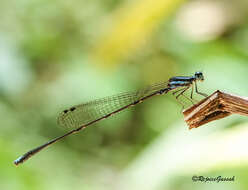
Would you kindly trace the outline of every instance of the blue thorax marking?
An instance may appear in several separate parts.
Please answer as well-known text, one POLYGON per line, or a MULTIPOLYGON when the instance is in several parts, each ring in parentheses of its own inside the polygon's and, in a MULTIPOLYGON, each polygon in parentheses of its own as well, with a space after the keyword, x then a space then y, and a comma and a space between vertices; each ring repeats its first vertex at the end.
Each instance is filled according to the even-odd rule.
POLYGON ((173 77, 169 79, 169 82, 176 81, 181 81, 179 82, 188 81, 193 82, 191 81, 195 80, 195 77, 191 76, 187 77, 183 76, 175 76, 177 77, 173 77))
POLYGON ((169 86, 172 87, 184 86, 188 86, 193 83, 191 82, 193 81, 171 81, 170 83, 169 81, 169 86))

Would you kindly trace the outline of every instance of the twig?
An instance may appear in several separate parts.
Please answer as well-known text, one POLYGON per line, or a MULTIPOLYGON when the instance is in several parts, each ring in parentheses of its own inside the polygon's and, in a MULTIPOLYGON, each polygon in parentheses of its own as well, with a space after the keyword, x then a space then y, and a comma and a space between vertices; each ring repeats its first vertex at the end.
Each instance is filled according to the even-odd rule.
POLYGON ((223 118, 228 116, 232 114, 238 114, 248 116, 248 98, 244 98, 239 96, 234 95, 225 93, 218 90, 211 95, 202 100, 198 103, 187 109, 183 111, 184 116, 184 120, 185 120, 189 127, 189 129, 196 128, 200 126, 209 122, 223 118))

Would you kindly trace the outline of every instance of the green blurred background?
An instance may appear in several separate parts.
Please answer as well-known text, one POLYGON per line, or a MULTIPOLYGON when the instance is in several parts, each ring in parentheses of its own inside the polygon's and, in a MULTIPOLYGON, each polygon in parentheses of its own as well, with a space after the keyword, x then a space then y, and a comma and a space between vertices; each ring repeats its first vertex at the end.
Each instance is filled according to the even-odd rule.
POLYGON ((183 0, 93 0, 89 1, 61 0, 48 1, 44 0, 15 1, 1 0, 0 5, 0 164, 0 190, 80 189, 84 190, 125 189, 159 190, 170 189, 178 190, 195 189, 248 189, 248 149, 248 118, 241 116, 232 116, 189 131, 181 113, 181 107, 172 95, 158 96, 97 124, 78 134, 71 136, 41 152, 19 167, 15 167, 12 161, 27 151, 65 133, 69 130, 56 125, 56 118, 59 112, 72 105, 121 92, 138 89, 155 82, 165 81, 172 76, 194 74, 195 71, 203 71, 206 80, 198 86, 202 92, 210 94, 217 89, 243 96, 248 96, 248 2, 244 0, 224 0, 220 1, 208 0, 187 1, 183 0), (192 175, 235 177, 235 182, 204 183, 192 181, 192 175))

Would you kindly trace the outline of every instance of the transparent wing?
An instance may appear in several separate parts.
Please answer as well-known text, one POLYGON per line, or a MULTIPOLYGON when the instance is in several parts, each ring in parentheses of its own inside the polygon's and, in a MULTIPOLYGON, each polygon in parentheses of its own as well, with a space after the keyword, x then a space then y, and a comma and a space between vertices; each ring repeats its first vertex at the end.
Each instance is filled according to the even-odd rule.
POLYGON ((85 103, 74 106, 60 113, 57 120, 59 125, 66 127, 72 128, 76 128, 102 118, 110 116, 110 114, 120 111, 125 108, 144 98, 157 93, 161 90, 167 88, 168 81, 167 82, 159 83, 152 85, 140 90, 133 92, 121 93, 116 95, 103 98, 95 100, 85 103))

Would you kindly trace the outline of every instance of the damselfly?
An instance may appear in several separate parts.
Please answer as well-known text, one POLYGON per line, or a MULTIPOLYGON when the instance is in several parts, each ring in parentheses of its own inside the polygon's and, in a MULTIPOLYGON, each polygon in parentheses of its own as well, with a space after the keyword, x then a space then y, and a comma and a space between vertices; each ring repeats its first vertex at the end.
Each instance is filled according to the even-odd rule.
POLYGON ((178 76, 170 78, 169 81, 155 84, 134 92, 123 93, 116 95, 92 101, 82 104, 74 106, 61 112, 58 118, 58 124, 65 127, 74 128, 74 129, 65 134, 54 139, 40 146, 29 151, 14 161, 16 165, 22 163, 43 149, 56 142, 74 133, 76 133, 95 123, 121 111, 127 108, 135 105, 147 99, 156 95, 160 95, 165 94, 173 90, 173 95, 175 95, 177 100, 182 94, 184 97, 184 92, 192 87, 190 99, 186 95, 185 97, 192 100, 194 84, 195 84, 195 92, 206 97, 207 95, 198 91, 197 86, 197 81, 203 81, 204 79, 202 72, 197 72, 192 76, 178 76))

